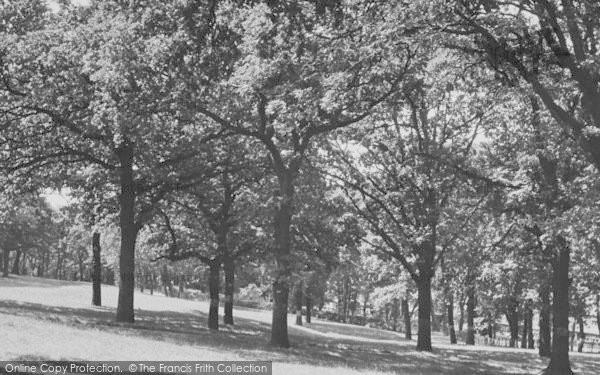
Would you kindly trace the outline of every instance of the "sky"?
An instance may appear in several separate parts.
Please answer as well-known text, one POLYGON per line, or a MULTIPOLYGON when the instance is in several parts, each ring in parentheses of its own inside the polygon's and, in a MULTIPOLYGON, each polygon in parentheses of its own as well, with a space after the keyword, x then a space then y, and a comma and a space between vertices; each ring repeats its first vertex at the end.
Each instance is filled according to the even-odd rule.
POLYGON ((52 190, 48 190, 41 195, 46 199, 46 200, 50 206, 53 210, 58 210, 63 207, 71 203, 71 198, 68 189, 63 189, 60 191, 52 190))
MULTIPOLYGON (((51 11, 53 12, 57 12, 60 8, 60 6, 56 0, 47 0, 48 5, 51 11)), ((71 0, 72 4, 80 5, 84 6, 89 4, 91 0, 71 0)))

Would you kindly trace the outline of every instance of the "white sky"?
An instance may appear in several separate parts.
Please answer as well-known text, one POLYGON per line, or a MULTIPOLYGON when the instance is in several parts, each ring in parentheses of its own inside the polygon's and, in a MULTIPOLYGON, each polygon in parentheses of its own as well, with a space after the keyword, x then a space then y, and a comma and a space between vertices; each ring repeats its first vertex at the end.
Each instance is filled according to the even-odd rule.
MULTIPOLYGON (((60 6, 57 2, 56 0, 47 0, 48 6, 52 12, 58 12, 60 8, 60 6)), ((76 5, 85 6, 90 4, 90 0, 71 0, 72 3, 76 5)))
POLYGON ((71 198, 68 189, 62 189, 61 191, 49 190, 45 191, 42 195, 46 200, 52 209, 57 210, 61 208, 70 204, 71 202, 71 198))

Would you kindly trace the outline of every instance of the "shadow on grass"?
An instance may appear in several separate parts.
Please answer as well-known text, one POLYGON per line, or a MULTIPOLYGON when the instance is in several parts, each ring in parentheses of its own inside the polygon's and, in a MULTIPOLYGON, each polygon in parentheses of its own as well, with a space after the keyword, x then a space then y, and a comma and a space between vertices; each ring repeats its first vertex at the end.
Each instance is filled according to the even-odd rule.
MULTIPOLYGON (((348 366, 357 369, 388 371, 403 374, 500 374, 504 373, 521 374, 539 373, 545 363, 534 353, 515 352, 471 351, 464 349, 434 349, 434 353, 418 353, 413 348, 413 342, 409 343, 396 336, 397 344, 390 342, 390 336, 382 336, 376 331, 359 327, 349 330, 347 326, 316 322, 308 325, 309 329, 289 329, 293 346, 288 349, 278 349, 268 345, 270 330, 269 324, 237 317, 235 326, 222 326, 220 331, 212 331, 206 328, 207 315, 202 311, 184 312, 136 310, 136 321, 133 325, 114 322, 115 312, 113 308, 98 307, 82 308, 69 308, 11 301, 0 301, 0 313, 34 318, 84 329, 91 328, 179 344, 217 349, 247 358, 272 360, 276 362, 297 363, 328 367, 348 366), (340 333, 370 338, 382 339, 382 342, 363 342, 349 338, 332 338, 321 335, 311 329, 313 326, 320 331, 333 329, 340 333)), ((581 375, 599 373, 600 365, 591 358, 577 358, 577 369, 581 375)))

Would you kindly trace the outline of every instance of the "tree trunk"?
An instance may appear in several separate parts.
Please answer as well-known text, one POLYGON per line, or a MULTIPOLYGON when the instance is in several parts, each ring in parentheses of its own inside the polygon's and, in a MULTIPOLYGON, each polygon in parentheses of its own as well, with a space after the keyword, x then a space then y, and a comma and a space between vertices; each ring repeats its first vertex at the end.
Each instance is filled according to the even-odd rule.
POLYGON ((301 280, 297 283, 297 285, 295 290, 295 294, 294 298, 295 302, 296 321, 295 325, 302 325, 302 308, 303 304, 302 295, 302 286, 303 284, 301 280))
POLYGON ((133 174, 133 145, 126 141, 117 151, 120 163, 120 184, 121 190, 119 198, 120 212, 120 230, 121 234, 119 266, 119 291, 116 321, 134 323, 134 294, 135 246, 137 235, 137 229, 135 219, 135 188, 133 174))
POLYGON ((550 314, 550 290, 549 285, 545 282, 543 282, 540 288, 539 295, 541 302, 539 324, 539 355, 542 357, 550 357, 551 353, 551 337, 550 314))
POLYGON ((220 265, 220 259, 212 259, 209 263, 209 289, 210 303, 208 321, 208 328, 214 330, 218 330, 219 325, 218 320, 219 298, 220 265))
POLYGON ((7 278, 9 275, 9 258, 10 252, 9 250, 5 248, 3 251, 3 260, 4 258, 3 264, 3 268, 2 273, 3 271, 3 277, 7 278))
POLYGON ((568 350, 572 351, 574 350, 574 346, 576 334, 576 320, 574 320, 572 326, 571 330, 569 331, 570 335, 570 349, 568 350))
POLYGON ((453 294, 454 293, 450 292, 447 295, 447 314, 446 312, 448 323, 448 330, 451 344, 456 344, 457 342, 456 334, 455 330, 454 321, 454 303, 453 294))
POLYGON ((531 307, 529 306, 526 311, 527 315, 525 318, 527 321, 527 326, 528 328, 526 333, 527 335, 527 348, 530 349, 534 349, 535 345, 534 346, 533 325, 533 311, 531 307))
POLYGON ((597 295, 596 298, 596 322, 598 327, 598 331, 600 334, 600 295, 597 295))
POLYGON ((62 254, 62 245, 63 247, 62 241, 59 241, 59 243, 57 247, 57 258, 56 267, 54 275, 55 280, 56 279, 61 279, 62 263, 63 263, 62 254))
POLYGON ((12 273, 16 275, 19 275, 20 273, 20 260, 22 253, 22 251, 21 250, 17 250, 16 253, 15 258, 13 262, 12 273))
POLYGON ((138 283, 140 291, 140 293, 144 293, 145 283, 146 280, 144 271, 140 271, 139 273, 138 271, 138 283))
POLYGON ((37 268, 37 277, 42 277, 44 276, 45 268, 46 253, 45 252, 41 254, 41 258, 39 261, 37 268))
POLYGON ((431 340, 431 302, 432 304, 431 295, 431 278, 427 277, 422 277, 417 284, 418 288, 418 328, 417 351, 432 351, 431 340))
POLYGON ((185 295, 185 277, 182 273, 179 277, 178 284, 178 298, 183 298, 185 295))
POLYGON ((348 312, 349 292, 349 277, 345 275, 344 279, 343 294, 343 316, 342 320, 345 324, 347 321, 348 312))
POLYGON ((463 331, 464 323, 464 309, 465 301, 463 296, 461 293, 461 296, 459 300, 459 312, 460 312, 458 328, 459 328, 459 332, 461 332, 463 331))
POLYGON ((467 286, 467 325, 466 342, 465 340, 466 345, 475 345, 475 328, 474 326, 475 308, 476 303, 475 298, 475 290, 474 286, 467 286))
POLYGON ((102 272, 101 257, 100 236, 100 232, 94 232, 92 239, 92 275, 93 297, 92 304, 95 306, 101 306, 101 284, 102 272))
POLYGON ((367 316, 366 312, 368 304, 369 297, 369 293, 367 292, 365 292, 363 298, 364 296, 363 303, 362 311, 363 313, 363 318, 365 325, 367 321, 367 316))
POLYGON ((578 338, 578 342, 577 351, 579 352, 583 352, 583 348, 585 343, 585 338, 586 336, 584 330, 584 322, 583 318, 580 314, 577 318, 577 322, 579 327, 578 338))
POLYGON ((411 324, 410 317, 409 305, 408 300, 407 298, 403 298, 401 303, 402 307, 402 313, 404 322, 405 338, 408 340, 412 340, 411 324))
POLYGON ((509 301, 508 301, 505 314, 507 321, 509 325, 510 333, 510 340, 509 347, 518 347, 518 328, 519 318, 517 309, 518 303, 515 297, 509 297, 509 301))
POLYGON ((546 375, 569 375, 573 373, 570 367, 569 354, 569 329, 568 325, 569 309, 569 271, 570 249, 565 239, 559 236, 556 240, 557 244, 558 255, 553 263, 553 326, 552 349, 550 362, 545 372, 546 375))
POLYGON ((337 316, 337 322, 341 322, 342 318, 341 319, 342 315, 343 307, 342 309, 343 303, 343 286, 340 286, 338 281, 337 290, 336 310, 337 316))
POLYGON ((234 325, 233 313, 235 272, 235 264, 233 258, 226 257, 224 260, 225 285, 224 292, 225 297, 224 314, 224 324, 234 325))
POLYGON ((397 331, 398 327, 398 318, 400 314, 400 311, 399 300, 396 298, 393 299, 392 308, 392 315, 393 323, 392 328, 393 326, 393 331, 397 331))
POLYGON ((171 283, 169 275, 168 267, 166 263, 164 263, 163 266, 161 273, 161 279, 163 286, 165 296, 170 297, 171 295, 171 283))
POLYGON ((431 309, 430 307, 431 325, 431 331, 440 331, 439 323, 435 314, 435 307, 432 299, 431 309))
POLYGON ((85 267, 85 265, 82 259, 77 259, 79 260, 78 264, 79 268, 79 281, 84 281, 85 267))
POLYGON ((31 256, 26 253, 24 253, 21 261, 20 270, 20 275, 27 275, 27 262, 30 262, 31 265, 31 256))
POLYGON ((151 271, 149 275, 150 279, 149 286, 150 284, 150 293, 152 296, 154 291, 155 285, 155 275, 154 271, 151 271))
POLYGON ((289 292, 289 279, 291 274, 290 265, 291 240, 290 233, 291 221, 293 213, 293 202, 294 194, 292 177, 290 171, 281 171, 278 175, 280 188, 281 197, 278 197, 279 203, 274 216, 275 238, 275 250, 276 268, 275 277, 273 283, 273 302, 271 340, 271 344, 278 347, 286 348, 290 346, 288 335, 287 316, 289 292))
POLYGON ((522 328, 521 347, 523 349, 527 348, 527 337, 529 329, 528 312, 528 308, 525 308, 525 310, 523 314, 523 324, 522 328))
POLYGON ((432 328, 431 321, 432 309, 431 286, 431 281, 434 275, 435 243, 435 236, 432 235, 430 239, 420 244, 417 250, 418 256, 417 260, 419 275, 415 281, 418 289, 418 324, 417 351, 432 351, 431 338, 431 332, 432 328))
POLYGON ((307 290, 305 298, 306 312, 305 321, 310 324, 311 323, 312 303, 312 298, 309 290, 307 290))

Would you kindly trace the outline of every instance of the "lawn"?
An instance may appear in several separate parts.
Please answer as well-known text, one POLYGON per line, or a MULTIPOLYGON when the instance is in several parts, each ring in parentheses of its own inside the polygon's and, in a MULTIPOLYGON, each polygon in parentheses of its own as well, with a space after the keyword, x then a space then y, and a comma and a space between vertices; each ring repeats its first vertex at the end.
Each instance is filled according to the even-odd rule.
MULTIPOLYGON (((118 289, 111 286, 102 286, 103 307, 91 307, 91 287, 89 283, 60 281, 12 275, 9 279, 0 279, 0 359, 81 360, 273 360, 275 374, 476 374, 537 374, 545 367, 547 361, 538 358, 536 351, 506 348, 453 346, 446 343, 447 339, 439 334, 433 337, 435 349, 431 354, 414 351, 415 342, 405 340, 402 335, 392 332, 317 320, 300 328, 290 324, 290 339, 293 346, 289 349, 276 349, 268 345, 270 318, 270 312, 245 308, 234 309, 236 324, 232 327, 222 326, 219 332, 211 332, 206 327, 207 302, 185 300, 135 292, 136 324, 117 324, 114 320, 118 289)), ((572 354, 572 365, 577 374, 600 374, 600 355, 572 354)), ((293 323, 296 319, 290 315, 289 322, 293 323)))

